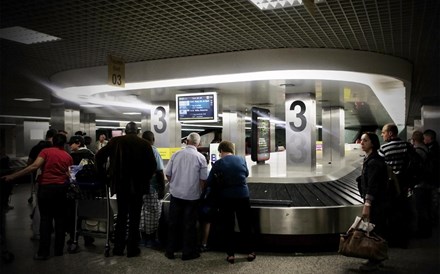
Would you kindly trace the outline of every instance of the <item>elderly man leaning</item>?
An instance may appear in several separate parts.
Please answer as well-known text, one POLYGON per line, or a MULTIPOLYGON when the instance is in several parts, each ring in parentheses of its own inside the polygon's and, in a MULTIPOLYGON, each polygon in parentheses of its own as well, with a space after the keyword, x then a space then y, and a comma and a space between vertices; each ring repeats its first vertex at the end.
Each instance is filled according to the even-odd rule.
POLYGON ((198 208, 201 191, 207 179, 207 163, 205 157, 197 151, 201 139, 199 134, 195 133, 190 133, 187 138, 187 145, 184 149, 177 152, 172 156, 167 166, 165 174, 169 181, 169 188, 171 196, 169 214, 168 242, 165 255, 168 259, 175 259, 175 252, 177 251, 179 235, 183 229, 182 260, 191 260, 200 257, 199 251, 197 248, 197 233, 196 228, 198 208))

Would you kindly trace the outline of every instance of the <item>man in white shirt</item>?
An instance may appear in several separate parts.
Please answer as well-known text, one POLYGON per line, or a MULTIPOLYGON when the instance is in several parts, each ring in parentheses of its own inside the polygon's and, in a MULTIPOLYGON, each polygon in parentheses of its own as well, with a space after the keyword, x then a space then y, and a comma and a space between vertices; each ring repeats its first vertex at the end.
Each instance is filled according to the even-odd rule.
POLYGON ((187 138, 187 145, 184 149, 177 152, 172 156, 167 166, 165 174, 169 182, 170 200, 168 240, 165 256, 170 259, 175 259, 174 253, 177 249, 178 244, 177 240, 183 229, 182 260, 191 260, 200 257, 197 245, 197 233, 196 229, 198 206, 201 193, 207 178, 207 163, 205 157, 196 150, 200 143, 200 135, 196 133, 190 133, 187 138))

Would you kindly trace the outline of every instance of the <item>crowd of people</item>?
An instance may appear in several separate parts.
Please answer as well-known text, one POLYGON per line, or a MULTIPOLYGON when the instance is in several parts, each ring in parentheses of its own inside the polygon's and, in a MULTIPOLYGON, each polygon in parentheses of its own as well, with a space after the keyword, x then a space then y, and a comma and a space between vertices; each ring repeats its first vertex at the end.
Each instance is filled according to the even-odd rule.
MULTIPOLYGON (((382 128, 381 135, 384 141, 381 146, 378 136, 372 132, 367 132, 362 135, 360 143, 365 155, 361 176, 357 179, 360 194, 364 200, 364 204, 362 208, 362 217, 375 225, 374 232, 387 240, 390 246, 407 248, 411 237, 422 237, 427 238, 431 236, 433 226, 437 224, 438 218, 439 156, 439 149, 435 131, 428 129, 423 132, 415 131, 412 135, 410 142, 398 138, 398 127, 393 124, 387 124, 382 128), (419 155, 421 163, 418 170, 410 171, 414 153, 419 155), (419 176, 409 173, 417 172, 419 176)), ((370 259, 359 267, 361 271, 373 271, 384 265, 382 261, 370 259)))
MULTIPOLYGON (((61 257, 64 253, 66 234, 69 238, 66 243, 68 253, 75 253, 79 251, 78 236, 75 232, 80 224, 76 219, 75 201, 68 198, 67 187, 72 180, 72 168, 90 161, 94 163, 97 171, 95 180, 105 183, 109 188, 111 195, 116 194, 117 199, 117 219, 114 230, 114 246, 112 254, 118 256, 136 257, 141 253, 139 245, 150 247, 159 245, 158 236, 159 221, 162 213, 162 200, 165 195, 165 177, 169 180, 170 208, 165 256, 171 259, 175 258, 175 253, 182 247, 182 260, 190 260, 198 258, 201 252, 198 239, 197 224, 199 220, 200 199, 203 190, 209 187, 214 188, 213 173, 208 174, 206 158, 197 151, 201 137, 196 133, 188 134, 186 148, 174 154, 165 170, 162 158, 154 144, 155 139, 152 131, 145 131, 141 138, 138 134, 138 127, 133 121, 126 125, 124 136, 115 137, 107 141, 103 133, 95 146, 95 153, 87 147, 91 142, 86 140, 83 132, 77 132, 67 141, 67 132, 53 129, 48 130, 45 139, 33 147, 30 153, 27 167, 15 173, 1 176, 3 181, 10 182, 29 173, 35 179, 37 197, 33 214, 33 240, 39 240, 39 247, 34 256, 34 260, 48 260, 51 254, 61 257), (54 231, 55 242, 51 253, 51 235, 54 231)), ((219 152, 223 157, 215 166, 216 171, 224 169, 225 178, 229 183, 222 189, 224 201, 218 213, 225 222, 225 230, 232 238, 228 242, 227 261, 233 264, 235 252, 233 236, 234 222, 234 213, 238 214, 239 227, 244 230, 250 241, 251 236, 249 215, 250 205, 246 179, 248 172, 244 158, 233 155, 232 143, 224 141, 219 144, 219 152)), ((93 245, 94 237, 84 236, 84 246, 93 245)), ((255 258, 255 252, 250 249, 247 257, 250 262, 255 258)))
MULTIPOLYGON (((165 177, 169 183, 169 212, 165 257, 175 260, 177 251, 182 250, 181 260, 192 260, 200 257, 200 252, 206 251, 210 225, 202 227, 202 250, 198 234, 198 223, 210 223, 215 219, 222 234, 227 263, 234 264, 238 242, 234 227, 237 220, 247 261, 253 261, 256 257, 252 225, 249 188, 246 182, 249 172, 245 158, 234 154, 234 146, 231 142, 218 139, 218 151, 221 158, 215 162, 209 172, 206 158, 196 150, 201 140, 200 134, 192 133, 187 136, 185 148, 174 153, 165 167, 158 150, 154 145, 155 140, 153 132, 145 131, 140 138, 136 122, 126 124, 125 135, 112 138, 108 141, 102 133, 94 151, 89 149, 90 141, 86 141, 82 133, 73 135, 67 143, 66 133, 51 129, 47 132, 45 140, 38 143, 30 152, 27 167, 12 174, 2 174, 1 180, 8 182, 26 174, 33 174, 37 183, 37 206, 33 216, 33 238, 39 240, 39 247, 34 256, 34 260, 47 260, 51 254, 51 233, 55 233, 53 256, 63 256, 66 232, 70 237, 67 243, 67 252, 72 253, 79 251, 74 233, 75 225, 75 207, 73 201, 68 199, 66 183, 70 181, 71 167, 90 159, 96 166, 96 180, 108 186, 111 193, 117 196, 117 220, 114 230, 114 246, 112 255, 134 257, 141 253, 139 246, 154 247, 160 245, 158 238, 159 221, 162 213, 162 200, 165 195, 165 177), (209 207, 216 208, 209 215, 203 214, 203 201, 209 197, 216 202, 209 207)), ((382 146, 377 133, 365 132, 360 139, 361 148, 365 153, 361 176, 357 179, 359 192, 364 201, 361 213, 363 218, 375 224, 374 232, 387 239, 391 246, 407 248, 410 237, 431 237, 432 226, 438 223, 439 149, 434 130, 414 131, 410 142, 400 139, 396 124, 386 124, 381 130, 382 146), (424 167, 421 176, 415 177, 407 173, 413 152, 419 155, 424 167)), ((378 269, 384 262, 370 259, 361 266, 361 270, 369 271, 378 269)), ((84 246, 93 245, 94 238, 84 236, 84 246)))

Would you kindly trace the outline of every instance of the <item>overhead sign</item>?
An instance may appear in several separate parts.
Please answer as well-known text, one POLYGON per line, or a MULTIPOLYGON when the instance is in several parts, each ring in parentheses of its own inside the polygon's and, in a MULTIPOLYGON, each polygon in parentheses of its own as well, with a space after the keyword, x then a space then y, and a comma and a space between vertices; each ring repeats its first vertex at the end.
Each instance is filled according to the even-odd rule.
POLYGON ((108 56, 108 84, 112 86, 123 87, 125 87, 125 63, 120 59, 112 56, 108 56))

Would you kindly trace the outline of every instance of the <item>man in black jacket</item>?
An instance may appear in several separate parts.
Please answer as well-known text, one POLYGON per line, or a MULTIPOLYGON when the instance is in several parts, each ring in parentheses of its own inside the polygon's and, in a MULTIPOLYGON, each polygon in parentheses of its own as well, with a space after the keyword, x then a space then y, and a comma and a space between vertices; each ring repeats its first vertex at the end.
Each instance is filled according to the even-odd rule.
POLYGON ((111 193, 117 195, 118 214, 115 230, 115 245, 113 251, 113 255, 120 256, 124 255, 124 250, 127 245, 127 257, 139 256, 140 252, 138 246, 140 239, 139 228, 140 216, 142 205, 142 195, 149 193, 149 182, 156 170, 156 162, 151 145, 145 140, 137 136, 138 130, 137 125, 133 122, 129 122, 126 126, 125 131, 126 135, 112 138, 107 145, 100 149, 95 156, 99 173, 106 174, 105 165, 109 156, 110 160, 110 165, 108 169, 108 175, 111 191, 111 193), (126 241, 127 221, 128 216, 129 222, 128 236, 126 241))

